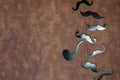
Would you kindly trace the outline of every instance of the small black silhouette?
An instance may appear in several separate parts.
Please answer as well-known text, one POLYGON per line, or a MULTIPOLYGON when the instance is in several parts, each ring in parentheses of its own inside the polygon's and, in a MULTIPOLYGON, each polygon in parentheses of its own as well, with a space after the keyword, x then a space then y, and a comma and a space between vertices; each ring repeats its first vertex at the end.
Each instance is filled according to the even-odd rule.
POLYGON ((90 4, 87 0, 81 0, 83 1, 78 1, 76 4, 76 8, 71 8, 75 11, 78 10, 81 4, 87 4, 85 5, 90 6, 94 3, 93 2, 92 0, 90 4))

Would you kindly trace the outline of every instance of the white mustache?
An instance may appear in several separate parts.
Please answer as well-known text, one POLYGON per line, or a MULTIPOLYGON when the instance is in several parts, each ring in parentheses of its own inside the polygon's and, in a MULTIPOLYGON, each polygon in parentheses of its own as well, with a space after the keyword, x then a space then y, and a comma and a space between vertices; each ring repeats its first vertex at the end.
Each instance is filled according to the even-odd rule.
POLYGON ((96 64, 92 64, 91 62, 86 62, 83 64, 81 64, 81 68, 82 67, 86 69, 90 69, 94 72, 98 72, 96 64))
POLYGON ((100 31, 107 29, 106 28, 106 24, 102 25, 104 26, 98 25, 92 25, 94 26, 87 25, 89 31, 101 30, 100 31))
POLYGON ((81 34, 81 38, 86 39, 87 42, 91 43, 95 43, 96 41, 96 39, 94 39, 92 40, 90 36, 86 34, 81 34))
POLYGON ((91 58, 101 54, 104 52, 105 52, 105 46, 103 44, 103 50, 97 50, 93 51, 92 55, 91 56, 87 56, 89 55, 87 54, 86 53, 87 57, 91 58))
POLYGON ((96 39, 94 39, 92 40, 90 36, 86 34, 82 33, 84 34, 79 34, 79 32, 78 30, 75 34, 76 37, 84 39, 88 42, 91 43, 95 43, 96 41, 96 39))
POLYGON ((84 62, 86 63, 82 64, 82 68, 83 67, 88 69, 92 67, 96 67, 96 65, 89 62, 84 62))

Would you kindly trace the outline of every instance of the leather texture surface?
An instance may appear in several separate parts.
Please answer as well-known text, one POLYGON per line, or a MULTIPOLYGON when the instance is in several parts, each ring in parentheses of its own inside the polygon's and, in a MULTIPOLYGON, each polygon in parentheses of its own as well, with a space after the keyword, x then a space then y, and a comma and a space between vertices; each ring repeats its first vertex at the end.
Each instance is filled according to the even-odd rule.
POLYGON ((80 67, 81 62, 90 61, 97 64, 98 68, 100 68, 100 72, 107 71, 111 71, 112 66, 115 70, 114 74, 110 76, 104 77, 103 80, 120 80, 120 0, 94 0, 93 5, 89 7, 83 4, 78 11, 73 11, 72 9, 75 5, 78 0, 0 0, 0 80, 91 80, 99 74, 94 73, 90 70, 84 69, 80 67), (81 40, 74 35, 77 30, 81 33, 86 33, 97 39, 97 42, 94 44, 89 44, 84 39, 84 43, 80 46, 79 51, 76 57, 71 61, 67 61, 63 58, 62 53, 63 49, 68 49, 73 52, 76 43, 81 40), (84 56, 87 50, 94 51, 92 50, 98 49, 101 44, 105 45, 106 49, 105 53, 95 57, 96 58, 89 59, 84 56), (97 21, 91 17, 85 18, 80 15, 80 10, 85 11, 89 10, 97 12, 104 16, 104 19, 97 21), (105 23, 108 25, 106 31, 99 31, 91 32, 86 29, 86 24, 92 25, 99 24, 103 25, 105 23))

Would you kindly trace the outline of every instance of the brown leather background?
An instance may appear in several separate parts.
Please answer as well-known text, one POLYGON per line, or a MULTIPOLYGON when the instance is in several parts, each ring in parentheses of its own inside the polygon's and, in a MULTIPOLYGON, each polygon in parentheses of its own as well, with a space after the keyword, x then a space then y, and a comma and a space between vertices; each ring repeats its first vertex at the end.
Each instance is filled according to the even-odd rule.
POLYGON ((98 68, 100 68, 100 72, 107 71, 111 71, 112 66, 115 70, 114 74, 110 76, 105 77, 101 80, 120 80, 120 0, 94 0, 94 5, 89 7, 85 5, 81 5, 81 8, 77 11, 73 11, 72 9, 75 5, 78 0, 0 0, 0 80, 93 80, 93 78, 98 76, 98 74, 94 73, 90 70, 84 69, 80 67, 81 62, 90 61, 97 64, 98 68), (78 29, 81 33, 85 33, 89 34, 92 38, 96 38, 97 42, 94 44, 90 44, 85 41, 79 48, 79 52, 75 58, 71 61, 67 61, 63 58, 62 53, 62 49, 68 49, 72 52, 76 44, 80 39, 76 38, 74 34, 78 29), (85 57, 85 52, 88 50, 92 51, 99 48, 100 44, 105 44, 106 48, 105 53, 95 57, 96 58, 89 59, 85 57), (97 12, 105 17, 103 20, 97 21, 91 17, 85 18, 80 15, 80 10, 83 11, 91 10, 97 12), (103 25, 104 23, 108 24, 106 31, 101 31, 89 32, 84 25, 88 24, 93 25, 98 24, 103 25))

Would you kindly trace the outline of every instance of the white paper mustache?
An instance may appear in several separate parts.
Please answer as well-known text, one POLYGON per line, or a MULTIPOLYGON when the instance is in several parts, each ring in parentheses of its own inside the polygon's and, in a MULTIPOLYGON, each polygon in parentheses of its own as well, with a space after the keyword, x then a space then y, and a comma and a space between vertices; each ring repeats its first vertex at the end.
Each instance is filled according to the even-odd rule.
POLYGON ((100 30, 101 31, 106 29, 106 24, 102 25, 104 26, 98 25, 92 25, 94 26, 87 25, 88 30, 91 31, 100 30))
POLYGON ((82 67, 86 69, 90 69, 94 72, 98 72, 96 64, 92 64, 91 62, 86 62, 83 64, 81 64, 81 68, 82 67))
POLYGON ((75 34, 76 36, 76 37, 85 39, 87 42, 91 43, 95 43, 96 41, 96 39, 94 39, 92 40, 90 36, 86 34, 79 34, 78 30, 75 34))
POLYGON ((95 50, 90 57, 89 55, 88 57, 88 54, 85 55, 89 58, 92 58, 103 53, 104 51, 105 53, 105 46, 103 44, 103 50, 95 50))

